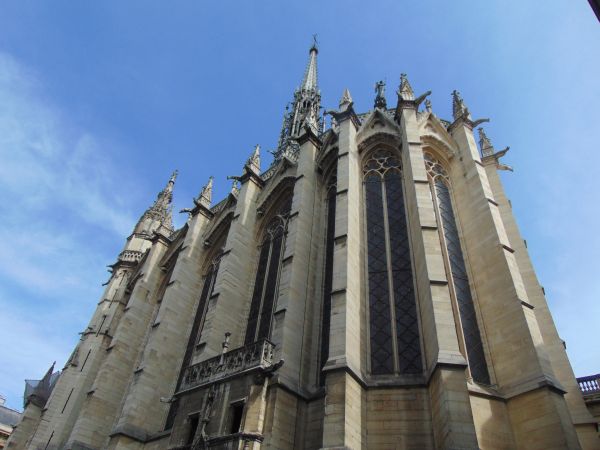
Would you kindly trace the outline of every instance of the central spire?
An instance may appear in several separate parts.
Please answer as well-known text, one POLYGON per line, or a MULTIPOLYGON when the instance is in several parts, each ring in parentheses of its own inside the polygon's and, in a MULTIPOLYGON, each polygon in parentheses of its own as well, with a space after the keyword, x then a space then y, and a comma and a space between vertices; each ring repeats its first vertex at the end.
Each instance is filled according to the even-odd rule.
POLYGON ((315 133, 320 133, 323 129, 323 123, 320 113, 320 102, 321 98, 317 78, 317 60, 318 50, 316 36, 313 36, 313 43, 309 50, 309 58, 300 87, 295 91, 292 103, 286 107, 286 111, 283 122, 278 144, 277 150, 273 152, 276 160, 280 159, 283 154, 290 151, 287 147, 292 147, 291 152, 295 153, 299 147, 296 141, 305 126, 311 127, 315 133))

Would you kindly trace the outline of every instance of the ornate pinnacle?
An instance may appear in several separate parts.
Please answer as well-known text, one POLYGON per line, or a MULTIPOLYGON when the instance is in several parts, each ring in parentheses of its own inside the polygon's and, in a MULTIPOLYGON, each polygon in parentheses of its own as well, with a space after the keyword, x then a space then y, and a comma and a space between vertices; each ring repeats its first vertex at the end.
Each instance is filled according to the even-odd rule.
POLYGON ((480 138, 479 143, 481 150, 483 158, 484 157, 493 155, 495 151, 493 146, 490 140, 487 136, 483 128, 479 127, 481 128, 478 128, 479 138, 480 138))
POLYGON ((172 228, 171 207, 173 189, 178 173, 176 169, 172 174, 166 186, 158 195, 154 204, 145 214, 145 215, 149 213, 161 221, 163 225, 168 228, 172 228))
POLYGON ((383 81, 378 81, 375 85, 376 99, 375 97, 374 107, 377 108, 381 108, 385 109, 387 106, 385 96, 385 82, 383 81))
POLYGON ((249 158, 246 163, 246 167, 245 170, 247 170, 246 168, 248 168, 257 174, 260 173, 260 145, 258 144, 257 143, 252 154, 249 158))
POLYGON ((399 89, 397 93, 400 98, 405 101, 411 101, 415 100, 414 92, 409 82, 406 74, 402 73, 400 77, 400 85, 399 89))
POLYGON ((344 91, 339 103, 339 107, 340 111, 344 111, 348 109, 348 108, 353 102, 351 95, 347 87, 344 91))
POLYGON ((452 91, 453 105, 453 116, 454 120, 464 117, 469 119, 470 114, 467 107, 466 107, 462 98, 460 94, 457 90, 452 91))
POLYGON ((208 182, 202 189, 197 199, 194 199, 194 203, 197 205, 201 205, 207 208, 209 208, 211 204, 212 198, 212 193, 214 176, 210 176, 208 182))

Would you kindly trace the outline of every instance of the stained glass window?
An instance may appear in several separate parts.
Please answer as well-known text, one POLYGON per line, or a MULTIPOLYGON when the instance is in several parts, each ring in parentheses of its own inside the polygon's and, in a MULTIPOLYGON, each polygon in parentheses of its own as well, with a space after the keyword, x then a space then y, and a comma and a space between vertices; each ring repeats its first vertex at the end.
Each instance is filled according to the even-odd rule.
POLYGON ((420 338, 416 304, 413 282, 411 258, 402 184, 402 177, 399 159, 389 151, 377 150, 366 161, 363 169, 366 212, 369 326, 371 373, 375 375, 396 373, 405 374, 416 374, 422 371, 420 338))
POLYGON ((449 267, 461 322, 465 347, 471 375, 475 381, 489 385, 490 379, 482 341, 471 291, 465 262, 459 238, 458 230, 452 204, 447 173, 441 164, 430 153, 425 153, 425 161, 436 203, 438 215, 441 222, 444 241, 447 253, 447 262, 449 267))
MULTIPOLYGON (((335 166, 328 178, 326 200, 327 222, 325 248, 325 264, 322 317, 321 338, 320 363, 320 368, 323 368, 329 356, 329 342, 331 311, 331 297, 333 277, 333 264, 335 229, 335 220, 337 189, 337 166, 335 166)), ((321 386, 324 382, 324 377, 321 371, 320 378, 321 386)))
POLYGON ((258 264, 245 338, 245 345, 270 336, 272 316, 278 289, 279 271, 285 247, 285 238, 291 205, 291 197, 280 208, 277 213, 269 222, 264 233, 258 264))

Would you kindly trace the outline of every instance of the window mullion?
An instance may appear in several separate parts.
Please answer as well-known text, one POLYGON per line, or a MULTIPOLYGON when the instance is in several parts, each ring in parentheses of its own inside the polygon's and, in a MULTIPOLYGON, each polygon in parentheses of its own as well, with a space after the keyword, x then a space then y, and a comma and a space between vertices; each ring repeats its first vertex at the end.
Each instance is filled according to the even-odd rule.
POLYGON ((390 320, 392 340, 393 360, 394 372, 399 373, 398 348, 396 336, 397 336, 395 314, 394 289, 393 284, 393 275, 391 257, 391 246, 389 222, 385 174, 381 178, 382 199, 384 222, 385 245, 386 251, 386 262, 388 277, 388 299, 390 311, 390 320))
POLYGON ((265 275, 263 278, 261 293, 260 302, 258 310, 255 332, 254 333, 253 342, 255 342, 257 338, 260 329, 260 325, 262 312, 263 307, 266 288, 268 281, 269 270, 272 256, 273 242, 272 236, 267 242, 262 245, 269 245, 269 255, 266 263, 264 268, 265 270, 265 275))

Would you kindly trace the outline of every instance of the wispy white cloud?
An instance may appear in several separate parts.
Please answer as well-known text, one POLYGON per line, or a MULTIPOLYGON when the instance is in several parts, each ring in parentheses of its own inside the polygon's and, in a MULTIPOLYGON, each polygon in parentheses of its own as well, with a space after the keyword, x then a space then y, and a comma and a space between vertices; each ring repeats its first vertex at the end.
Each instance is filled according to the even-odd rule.
POLYGON ((106 149, 109 144, 89 130, 83 129, 59 106, 46 96, 42 80, 10 55, 0 52, 0 231, 0 281, 2 288, 0 295, 0 341, 7 350, 0 371, 0 392, 7 397, 9 405, 18 408, 23 387, 23 379, 41 376, 54 358, 61 364, 70 352, 77 338, 76 332, 83 327, 101 292, 100 283, 106 279, 105 265, 115 257, 120 240, 128 234, 135 221, 130 198, 121 196, 120 192, 134 192, 132 176, 124 177, 125 170, 111 160, 115 155, 106 149))

